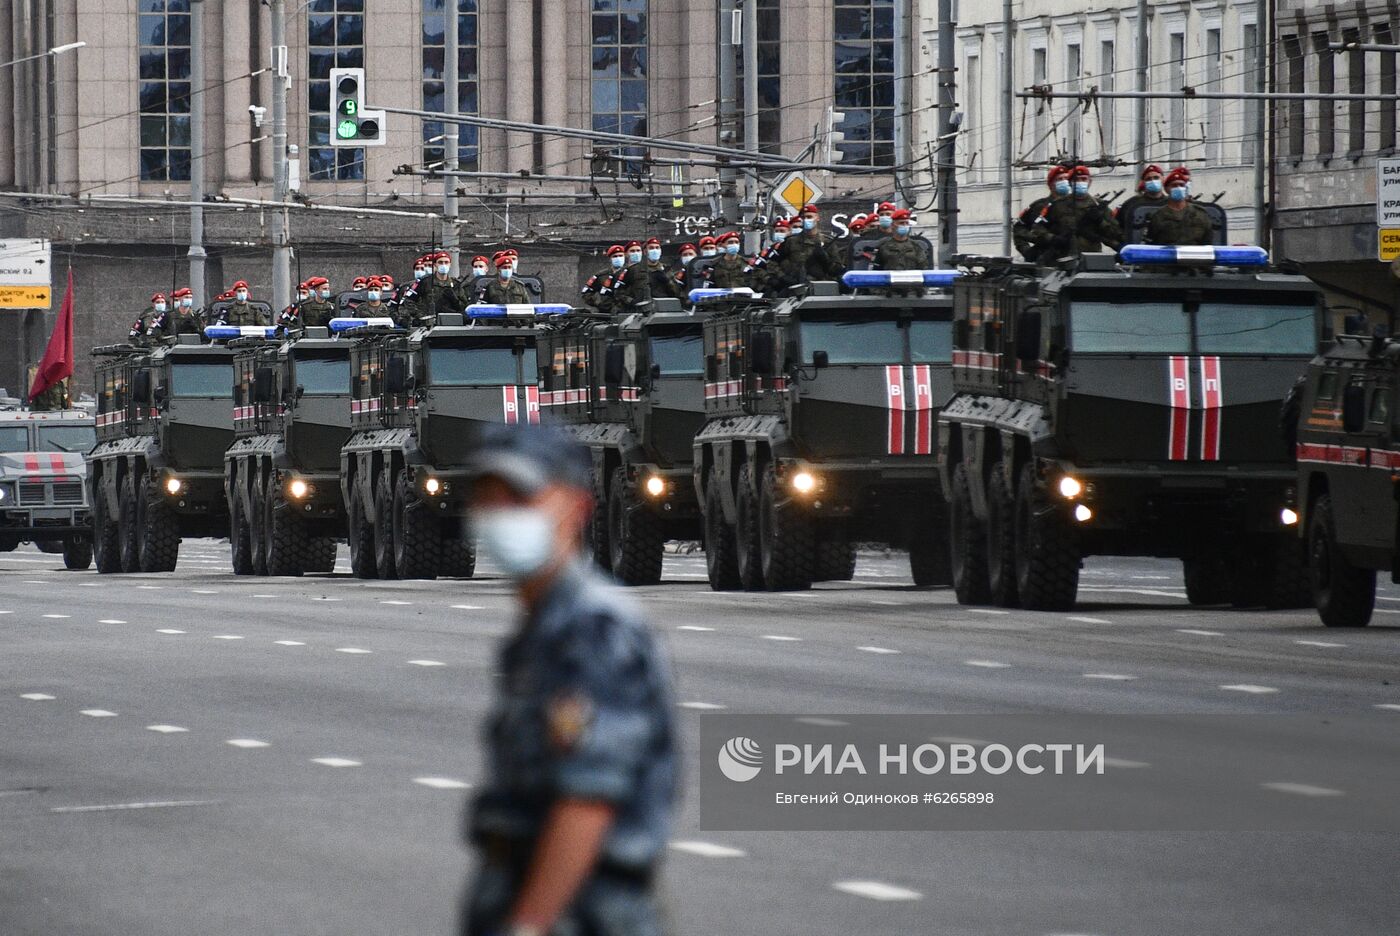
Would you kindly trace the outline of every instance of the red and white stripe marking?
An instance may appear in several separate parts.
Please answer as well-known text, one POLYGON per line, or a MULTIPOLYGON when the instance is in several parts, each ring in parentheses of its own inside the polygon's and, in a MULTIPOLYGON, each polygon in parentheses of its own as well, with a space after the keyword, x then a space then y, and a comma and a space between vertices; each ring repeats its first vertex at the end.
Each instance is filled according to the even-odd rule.
POLYGON ((914 370, 915 412, 915 455, 933 455, 933 408, 931 365, 915 365, 914 370))
POLYGON ((903 369, 901 365, 886 366, 886 384, 888 419, 888 453, 897 455, 904 454, 906 444, 905 439, 904 415, 906 407, 903 383, 903 369))
POLYGON ((1221 420, 1223 404, 1223 390, 1219 357, 1204 357, 1200 359, 1201 373, 1201 399, 1203 411, 1201 443, 1201 459, 1205 461, 1218 461, 1220 457, 1221 429, 1221 420))
POLYGON ((537 386, 525 386, 526 413, 528 422, 532 424, 538 424, 540 421, 540 412, 541 408, 540 397, 540 392, 537 386))
POLYGON ((954 351, 952 363, 954 367, 961 367, 980 370, 994 370, 998 368, 1001 355, 998 353, 981 351, 954 351))
POLYGON ((1184 356, 1171 356, 1169 360, 1169 396, 1171 405, 1168 458, 1173 461, 1184 461, 1188 459, 1189 444, 1189 421, 1191 405, 1189 382, 1189 359, 1184 356))

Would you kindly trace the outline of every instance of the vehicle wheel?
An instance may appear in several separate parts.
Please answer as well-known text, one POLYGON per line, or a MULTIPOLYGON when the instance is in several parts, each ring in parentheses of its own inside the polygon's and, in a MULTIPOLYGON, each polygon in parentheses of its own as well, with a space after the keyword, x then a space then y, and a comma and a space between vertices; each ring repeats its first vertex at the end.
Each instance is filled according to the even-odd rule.
POLYGON ((1350 564, 1342 554, 1337 544, 1330 496, 1324 494, 1318 498, 1313 507, 1308 529, 1308 552, 1310 575, 1315 605, 1324 624, 1329 627, 1362 627, 1369 623, 1374 609, 1376 577, 1375 571, 1358 568, 1350 564))
POLYGON ((816 554, 813 519, 800 506, 792 503, 780 504, 782 493, 772 464, 765 469, 762 483, 758 520, 761 564, 765 588, 770 591, 810 589, 813 580, 816 554))
POLYGON ((980 605, 990 602, 990 589, 984 524, 976 518, 973 510, 970 485, 964 466, 960 464, 954 468, 952 483, 952 502, 950 506, 949 535, 953 585, 958 602, 963 605, 980 605))
POLYGON ((706 482, 703 512, 704 546, 708 579, 713 591, 727 591, 739 588, 741 583, 737 561, 735 530, 725 521, 720 483, 717 472, 711 471, 706 482))
POLYGON ((178 518, 149 476, 142 479, 138 501, 140 519, 139 558, 141 571, 149 573, 173 572, 177 566, 180 541, 178 518))
POLYGON ((375 579, 378 575, 375 557, 374 536, 374 527, 370 520, 373 512, 367 508, 359 491, 358 479, 350 487, 349 499, 347 504, 349 549, 352 574, 359 579, 375 579))
POLYGON ((736 549, 736 566, 741 585, 746 590, 761 590, 764 586, 760 556, 758 528, 758 493, 754 484, 754 478, 751 464, 745 463, 739 470, 737 478, 735 539, 736 549))
POLYGON ((430 514, 430 507, 418 499, 408 468, 398 471, 393 508, 393 536, 395 569, 400 579, 435 579, 438 574, 438 560, 441 544, 439 533, 439 518, 430 514))
POLYGON ((46 554, 61 554, 64 549, 64 544, 62 540, 52 539, 47 539, 43 540, 35 540, 35 546, 40 552, 46 554))
POLYGON ((947 527, 945 523, 928 526, 929 535, 919 537, 911 541, 909 551, 911 573, 915 586, 921 588, 946 587, 952 584, 951 557, 946 532, 947 527))
POLYGON ((253 568, 251 531, 244 505, 244 500, 241 489, 244 482, 241 475, 235 474, 230 490, 229 499, 230 537, 232 564, 234 574, 242 576, 251 575, 253 568))
POLYGON ((988 583, 991 603, 1000 607, 1009 608, 1019 607, 1019 600, 1016 585, 1015 556, 1015 506, 1005 463, 998 463, 990 471, 987 483, 987 519, 986 523, 988 583))
POLYGON ((1307 555, 1302 540, 1293 535, 1284 534, 1276 537, 1271 550, 1269 572, 1270 586, 1265 597, 1264 606, 1271 610, 1285 610, 1311 607, 1313 603, 1312 590, 1307 567, 1307 555))
POLYGON ((115 573, 121 571, 121 562, 119 536, 120 528, 118 523, 110 519, 109 508, 106 501, 105 485, 99 480, 92 485, 93 497, 92 496, 94 533, 93 543, 97 572, 104 574, 115 573))
POLYGON ((0 539, 0 552, 11 552, 18 548, 20 544, 18 540, 9 538, 0 539))
POLYGON ((338 553, 338 540, 333 537, 314 537, 308 539, 306 555, 307 559, 304 568, 307 573, 329 574, 334 572, 338 553))
POLYGON ((627 480, 625 469, 620 467, 613 471, 607 504, 607 528, 609 547, 609 563, 613 576, 621 583, 627 585, 651 585, 661 580, 664 540, 660 518, 644 505, 639 503, 627 480))
POLYGON ((1230 603, 1233 592, 1229 565, 1223 556, 1207 555, 1183 560, 1183 574, 1188 602, 1196 607, 1230 603))
POLYGON ((589 550, 595 564, 600 568, 611 571, 611 554, 608 533, 608 500, 607 493, 602 483, 595 481, 593 488, 594 494, 594 507, 587 530, 589 550))
POLYGON ((134 573, 140 570, 138 499, 136 494, 134 476, 129 471, 123 478, 119 487, 119 550, 122 573, 134 573))
POLYGON ((1077 539, 1063 512, 1046 503, 1036 489, 1036 475, 1034 463, 1027 463, 1021 473, 1015 494, 1015 547, 1016 585, 1022 607, 1028 610, 1043 611, 1066 611, 1073 608, 1077 592, 1080 559, 1077 539))
POLYGON ((444 531, 441 535, 442 546, 439 562, 439 574, 448 577, 468 579, 473 577, 475 568, 476 556, 474 544, 469 540, 461 538, 460 530, 444 531))
POLYGON ((92 565, 93 555, 93 544, 90 540, 76 537, 65 540, 62 547, 65 569, 79 571, 88 569, 92 565))
POLYGON ((300 577, 306 570, 309 558, 310 540, 303 521, 288 504, 281 484, 269 476, 265 493, 268 539, 268 574, 274 576, 300 577))
POLYGON ((391 468, 385 467, 377 476, 374 487, 374 508, 375 512, 374 535, 374 557, 378 578, 388 580, 398 578, 394 554, 394 494, 391 468))
POLYGON ((824 529, 818 529, 816 536, 816 573, 813 581, 851 581, 854 576, 857 558, 856 547, 843 523, 827 523, 824 529))
POLYGON ((261 471, 254 471, 250 492, 249 526, 252 555, 252 571, 255 576, 268 576, 268 550, 269 531, 267 527, 268 517, 265 482, 261 471))

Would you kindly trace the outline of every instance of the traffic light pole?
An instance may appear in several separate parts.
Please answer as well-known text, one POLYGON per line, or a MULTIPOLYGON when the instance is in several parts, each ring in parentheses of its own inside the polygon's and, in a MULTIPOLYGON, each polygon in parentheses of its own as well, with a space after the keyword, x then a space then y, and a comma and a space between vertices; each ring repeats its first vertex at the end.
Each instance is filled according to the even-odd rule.
MULTIPOLYGON (((759 150, 758 55, 758 0, 742 0, 742 44, 744 68, 743 82, 744 88, 744 149, 759 150)), ((744 251, 750 255, 758 254, 761 232, 750 230, 758 209, 758 174, 756 169, 750 168, 744 173, 744 198, 741 207, 744 229, 744 251)))
MULTIPOLYGON (((290 75, 285 33, 285 0, 271 0, 271 26, 273 101, 274 202, 285 204, 288 196, 287 97, 290 75)), ((291 250, 288 243, 290 222, 288 210, 284 207, 279 213, 273 229, 273 309, 279 311, 291 304, 291 250)))
MULTIPOLYGON (((460 126, 453 120, 459 113, 459 26, 460 4, 455 0, 448 0, 445 20, 444 79, 444 170, 459 171, 459 150, 460 126)), ((461 269, 457 221, 459 210, 455 179, 449 175, 443 175, 444 203, 441 233, 442 248, 451 255, 453 272, 460 273, 461 269)))
MULTIPOLYGON (((734 45, 733 27, 737 8, 736 0, 723 0, 719 3, 718 86, 718 99, 717 142, 722 146, 729 140, 733 150, 748 149, 747 141, 743 147, 738 146, 735 105, 737 96, 737 57, 734 45)), ((739 219, 738 202, 736 190, 736 170, 722 166, 718 171, 722 213, 726 225, 736 224, 739 219)))
POLYGON ((956 103, 956 78, 953 12, 953 0, 938 0, 938 122, 940 140, 938 164, 938 197, 940 233, 938 259, 940 268, 952 267, 951 258, 958 253, 958 201, 955 156, 955 124, 953 116, 956 103))

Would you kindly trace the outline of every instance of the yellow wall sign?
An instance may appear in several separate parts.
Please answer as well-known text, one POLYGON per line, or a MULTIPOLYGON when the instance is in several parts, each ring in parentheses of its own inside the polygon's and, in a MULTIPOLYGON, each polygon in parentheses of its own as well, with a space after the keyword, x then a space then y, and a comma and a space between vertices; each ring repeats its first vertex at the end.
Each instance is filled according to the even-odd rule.
POLYGON ((1378 233, 1378 259, 1387 262, 1400 258, 1400 228, 1379 228, 1378 233))
POLYGON ((51 290, 46 287, 22 287, 0 286, 0 309, 46 309, 51 308, 51 290))
POLYGON ((823 191, 800 172, 794 171, 781 180, 775 191, 775 198, 793 214, 799 213, 805 205, 816 203, 822 197, 823 191))

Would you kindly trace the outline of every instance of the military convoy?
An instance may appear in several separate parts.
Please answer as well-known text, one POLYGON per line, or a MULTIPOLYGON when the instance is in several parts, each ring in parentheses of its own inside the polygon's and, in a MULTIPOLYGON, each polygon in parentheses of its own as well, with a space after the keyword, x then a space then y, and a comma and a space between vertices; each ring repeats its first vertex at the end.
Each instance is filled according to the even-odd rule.
POLYGON ((1324 310, 1319 290, 1304 276, 1270 269, 1265 251, 1254 247, 1177 248, 1130 245, 1115 255, 1084 255, 1047 270, 998 259, 964 258, 970 271, 955 288, 953 371, 956 395, 939 416, 941 478, 950 504, 954 586, 960 602, 1063 611, 1075 604, 1081 557, 1096 554, 1180 557, 1191 603, 1299 607, 1309 599, 1295 524, 1299 505, 1292 453, 1277 431, 1279 402, 1322 341, 1324 310))
POLYGON ((13 551, 23 542, 32 542, 45 552, 62 552, 66 569, 77 570, 87 569, 92 561, 90 510, 85 481, 85 455, 94 445, 94 421, 88 413, 76 409, 38 412, 17 409, 0 411, 0 552, 13 551))

